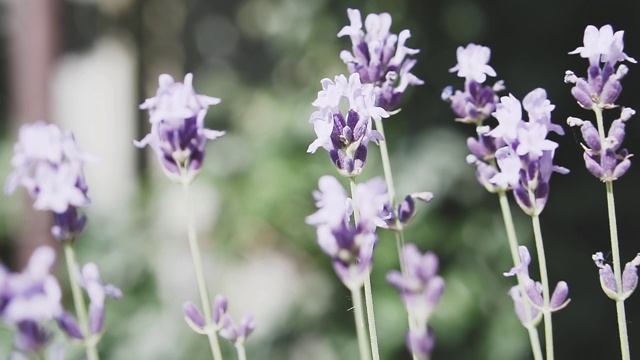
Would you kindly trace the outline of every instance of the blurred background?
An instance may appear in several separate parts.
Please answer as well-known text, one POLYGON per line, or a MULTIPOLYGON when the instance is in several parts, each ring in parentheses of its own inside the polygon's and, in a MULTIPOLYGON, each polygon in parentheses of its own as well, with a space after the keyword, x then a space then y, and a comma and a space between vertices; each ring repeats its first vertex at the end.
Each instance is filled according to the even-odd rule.
MULTIPOLYGON (((80 147, 100 159, 86 168, 92 204, 87 210, 89 225, 76 244, 80 263, 96 261, 105 280, 122 288, 125 297, 108 305, 106 333, 99 347, 103 359, 208 359, 210 355, 205 338, 195 335, 184 323, 180 304, 198 297, 184 226, 182 191, 162 175, 153 153, 133 146, 148 130, 147 116, 136 106, 156 91, 158 74, 169 73, 179 80, 192 71, 197 92, 222 98, 222 103, 209 109, 207 123, 210 128, 227 131, 227 135, 209 145, 203 172, 195 183, 197 220, 210 292, 227 296, 233 317, 254 313, 258 327, 246 345, 249 359, 354 359, 357 353, 350 296, 334 274, 330 261, 317 247, 314 229, 303 222, 315 209, 311 195, 321 174, 337 174, 324 152, 311 155, 304 151, 316 137, 308 121, 321 79, 347 72, 338 52, 351 47, 349 39, 335 36, 348 21, 346 8, 359 8, 362 14, 388 12, 393 16, 392 32, 411 29, 408 47, 421 49, 414 72, 426 85, 409 89, 401 103, 402 111, 387 121, 385 127, 398 194, 419 191, 434 191, 435 201, 422 207, 406 233, 407 240, 438 254, 447 288, 432 323, 438 341, 433 359, 531 359, 527 334, 516 318, 507 291, 516 282, 501 275, 512 266, 497 198, 475 182, 474 169, 465 163, 467 137, 474 134, 473 126, 453 122, 453 112, 439 96, 446 85, 462 88, 464 81, 447 71, 456 64, 455 49, 472 41, 492 48, 491 64, 510 92, 520 99, 534 88, 543 87, 556 107, 552 117, 568 132, 564 137, 552 136, 560 145, 555 162, 572 170, 567 176, 554 175, 550 199, 541 217, 550 281, 568 281, 572 303, 554 316, 556 356, 560 359, 614 359, 620 356, 614 303, 602 293, 591 254, 610 251, 604 187, 583 168, 580 134, 566 126, 567 115, 591 119, 593 114, 578 107, 562 77, 568 68, 584 77, 588 61, 566 53, 581 45, 585 26, 612 24, 614 30, 625 30, 625 53, 640 60, 640 1, 466 0, 432 1, 243 0, 239 1, 183 0, 2 0, 0 4, 0 172, 2 179, 10 172, 9 161, 19 124, 44 119, 74 131, 80 147)), ((393 234, 381 232, 372 277, 382 359, 407 359, 404 343, 407 319, 397 293, 384 280, 386 272, 399 267, 393 234)), ((35 246, 50 242, 48 214, 35 214, 25 193, 17 193, 0 201, 0 258, 10 269, 20 269, 35 246)), ((638 215, 640 168, 636 163, 615 186, 622 260, 628 262, 640 251, 638 215)), ((640 354, 640 295, 636 294, 626 302, 631 354, 640 354)), ((640 109, 640 67, 631 64, 618 104, 640 109)), ((512 204, 519 240, 534 249, 530 220, 512 204)), ((634 118, 628 122, 625 144, 632 154, 639 151, 640 127, 634 118)), ((371 151, 363 179, 383 174, 377 151, 371 151)), ((0 357, 10 351, 12 334, 0 328, 0 357)), ((63 265, 57 271, 63 287, 68 281, 63 265)), ((236 358, 231 345, 222 344, 228 358, 236 358)), ((69 359, 82 357, 77 348, 69 348, 69 359)), ((615 109, 604 113, 609 122, 620 114, 615 109)), ((537 261, 530 271, 537 280, 537 261)), ((72 307, 68 291, 63 298, 72 307)))

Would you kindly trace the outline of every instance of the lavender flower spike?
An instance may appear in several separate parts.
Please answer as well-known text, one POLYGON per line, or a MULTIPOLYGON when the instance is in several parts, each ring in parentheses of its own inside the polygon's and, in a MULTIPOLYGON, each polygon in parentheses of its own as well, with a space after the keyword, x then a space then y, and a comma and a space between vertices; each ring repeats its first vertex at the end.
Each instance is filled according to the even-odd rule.
POLYGON ((17 326, 16 343, 18 348, 25 351, 39 351, 49 340, 52 335, 41 326, 43 322, 57 318, 63 313, 61 302, 61 289, 56 279, 50 272, 55 260, 55 251, 49 247, 43 246, 36 249, 32 254, 26 267, 21 273, 8 273, 0 263, 0 321, 17 326))
POLYGON ((141 141, 134 141, 135 145, 140 148, 149 145, 156 153, 165 173, 171 180, 182 183, 191 183, 198 174, 202 165, 207 141, 216 139, 224 135, 224 131, 218 131, 205 128, 204 119, 209 106, 218 104, 221 99, 197 94, 192 85, 193 76, 189 73, 185 77, 183 83, 177 82, 169 75, 163 73, 159 78, 159 86, 156 96, 148 99, 139 108, 149 111, 149 120, 151 124, 151 131, 141 141))
POLYGON ((403 249, 403 259, 406 269, 404 274, 396 270, 390 271, 387 275, 387 281, 399 291, 410 318, 416 323, 407 334, 407 346, 414 356, 419 359, 424 359, 428 358, 435 344, 432 328, 428 327, 428 322, 444 291, 444 280, 437 275, 438 267, 438 258, 434 253, 428 252, 422 255, 414 244, 407 244, 403 249))
POLYGON ((255 321, 251 315, 246 315, 242 317, 237 325, 233 321, 227 313, 224 318, 224 327, 220 331, 220 336, 228 340, 233 343, 237 346, 243 344, 248 336, 252 333, 255 328, 255 321))
POLYGON ((372 119, 378 120, 389 115, 384 109, 376 105, 373 85, 361 83, 358 73, 351 75, 348 80, 344 75, 336 76, 334 80, 326 79, 321 80, 322 88, 312 105, 318 108, 311 116, 309 122, 313 124, 317 137, 309 146, 307 152, 312 154, 321 147, 328 151, 329 156, 341 175, 351 177, 359 175, 363 170, 367 156, 367 146, 370 141, 376 143, 383 138, 380 133, 372 129, 372 119), (346 114, 342 112, 341 108, 347 108, 346 114))
POLYGON ((89 326, 92 334, 98 334, 102 331, 103 327, 105 312, 105 308, 104 304, 106 296, 116 299, 122 298, 122 293, 120 289, 111 284, 104 284, 101 277, 99 270, 94 263, 87 263, 78 274, 79 283, 86 290, 90 300, 89 309, 89 326))
POLYGON ((389 13, 373 14, 367 14, 364 25, 366 33, 362 30, 362 21, 360 11, 356 9, 348 9, 347 13, 351 24, 343 27, 337 36, 341 37, 347 35, 351 38, 352 46, 352 52, 345 50, 341 52, 340 56, 347 66, 349 72, 353 74, 357 73, 363 83, 375 85, 376 105, 388 111, 395 109, 408 85, 421 85, 425 83, 410 72, 416 62, 415 58, 409 60, 408 56, 417 54, 419 50, 406 47, 405 43, 410 36, 410 31, 405 29, 397 35, 390 32, 392 19, 389 13))
POLYGON ((315 191, 316 205, 319 210, 306 218, 307 223, 317 227, 318 244, 325 253, 331 257, 336 273, 345 286, 352 290, 357 290, 362 286, 367 275, 371 271, 373 259, 373 251, 377 241, 377 237, 375 231, 378 226, 384 226, 389 207, 385 182, 380 178, 375 178, 356 186, 355 195, 353 200, 346 197, 346 192, 335 178, 330 176, 324 176, 319 181, 320 191, 315 191), (358 223, 350 223, 353 212, 353 203, 360 210, 360 217, 358 223))
POLYGON ((492 77, 496 76, 496 72, 488 63, 490 58, 491 50, 487 47, 470 43, 466 48, 460 47, 457 50, 457 64, 448 71, 452 72, 456 72, 459 77, 465 78, 465 84, 464 91, 456 90, 454 94, 453 87, 449 86, 442 91, 442 99, 450 102, 453 110, 457 116, 456 121, 467 123, 474 123, 480 126, 484 120, 488 118, 496 109, 496 104, 500 101, 495 93, 504 89, 503 81, 498 81, 492 87, 481 85, 486 81, 487 75, 492 77))
POLYGON ((14 155, 11 160, 14 170, 7 179, 5 193, 11 193, 19 186, 24 187, 34 199, 34 209, 39 210, 51 210, 54 215, 54 225, 51 230, 53 236, 60 241, 72 241, 83 229, 86 222, 86 217, 78 213, 78 208, 87 206, 90 202, 87 196, 88 189, 85 180, 83 170, 84 163, 93 159, 93 157, 80 151, 71 132, 61 130, 55 125, 39 121, 32 124, 23 125, 20 130, 18 142, 14 145, 14 155))
POLYGON ((518 286, 514 286, 509 292, 514 302, 516 314, 519 318, 525 327, 537 324, 540 320, 543 311, 555 312, 560 310, 567 306, 570 301, 568 298, 568 286, 566 282, 562 281, 558 282, 550 298, 549 308, 545 310, 542 292, 542 284, 531 279, 529 276, 528 268, 531 262, 531 256, 526 246, 519 246, 518 249, 521 262, 519 266, 513 268, 508 272, 502 274, 507 277, 519 275, 524 283, 527 299, 523 300, 518 286), (527 323, 524 311, 524 306, 522 301, 528 301, 532 304, 531 317, 531 322, 527 323))

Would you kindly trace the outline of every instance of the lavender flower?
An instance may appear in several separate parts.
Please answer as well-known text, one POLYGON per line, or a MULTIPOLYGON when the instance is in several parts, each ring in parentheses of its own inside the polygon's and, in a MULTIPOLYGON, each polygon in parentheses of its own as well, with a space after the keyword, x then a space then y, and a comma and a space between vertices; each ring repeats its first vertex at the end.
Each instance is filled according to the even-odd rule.
POLYGON ((227 312, 227 299, 221 295, 217 295, 214 301, 213 311, 210 326, 207 325, 207 321, 202 314, 196 305, 191 302, 185 302, 183 305, 183 312, 188 325, 196 332, 202 334, 218 333, 222 337, 230 341, 240 347, 255 328, 255 323, 251 315, 246 315, 240 319, 239 323, 235 324, 230 316, 227 312))
MULTIPOLYGON (((553 165, 553 157, 558 144, 546 138, 549 131, 563 133, 562 129, 551 123, 550 114, 553 107, 546 98, 546 92, 542 89, 535 89, 526 96, 525 109, 530 117, 528 122, 522 121, 522 110, 521 103, 512 95, 502 97, 493 114, 500 124, 486 134, 496 138, 500 138, 506 145, 496 151, 495 156, 500 171, 488 179, 500 189, 513 189, 518 204, 528 215, 539 215, 542 211, 548 198, 550 177, 553 172, 568 173, 567 169, 553 165)), ((484 175, 490 175, 486 171, 484 175)))
POLYGON ((389 216, 388 196, 386 192, 386 185, 381 178, 374 178, 364 183, 357 184, 354 193, 354 199, 349 199, 337 179, 331 176, 322 176, 319 181, 320 190, 313 193, 318 211, 306 218, 307 223, 317 227, 318 242, 322 250, 332 258, 334 269, 341 280, 349 289, 358 289, 362 286, 367 274, 371 272, 373 257, 373 250, 377 241, 376 228, 380 226, 385 226, 389 216), (354 207, 359 211, 359 221, 353 224, 350 222, 354 207))
POLYGON ((577 126, 581 128, 582 136, 586 144, 583 144, 584 152, 583 156, 587 170, 593 175, 603 182, 616 180, 625 174, 630 167, 631 163, 630 159, 632 155, 626 149, 621 147, 625 134, 625 124, 628 119, 636 113, 633 109, 623 107, 619 118, 613 121, 609 130, 607 137, 601 136, 600 132, 595 128, 591 122, 582 120, 574 117, 569 117, 567 123, 571 126, 577 126))
POLYGON ((545 309, 542 292, 542 284, 531 279, 529 276, 528 268, 531 262, 531 257, 528 250, 525 246, 519 246, 518 249, 521 263, 518 267, 513 267, 509 272, 503 274, 508 277, 518 275, 524 283, 526 296, 526 300, 522 298, 519 286, 515 286, 508 292, 514 302, 516 314, 525 327, 534 326, 540 321, 543 311, 555 312, 560 310, 567 306, 570 300, 568 297, 568 286, 566 282, 562 281, 558 282, 550 298, 549 309, 545 309), (530 317, 528 323, 525 312, 523 301, 528 301, 532 304, 530 317))
MULTIPOLYGON (((120 289, 111 284, 105 284, 102 279, 98 267, 93 263, 88 263, 78 270, 76 275, 78 279, 80 286, 85 289, 90 300, 89 307, 89 333, 94 336, 99 336, 103 330, 105 311, 104 301, 106 297, 110 297, 114 299, 119 299, 123 296, 120 289)), ((76 339, 83 339, 84 337, 76 320, 69 312, 64 312, 57 320, 60 327, 69 337, 76 339)))
POLYGON ((72 241, 83 229, 86 223, 86 217, 78 213, 78 208, 87 206, 90 202, 87 196, 87 187, 83 172, 84 163, 92 159, 90 155, 81 152, 76 145, 73 135, 70 131, 62 131, 55 125, 39 121, 32 124, 23 125, 19 132, 19 138, 14 147, 14 155, 11 160, 14 170, 7 179, 5 190, 7 194, 13 193, 18 186, 24 187, 34 199, 34 209, 39 210, 51 210, 54 215, 54 225, 51 230, 53 236, 60 241, 72 241))
POLYGON ((487 75, 494 77, 496 74, 495 70, 487 64, 490 58, 491 50, 487 47, 469 43, 466 48, 458 47, 457 52, 457 64, 448 71, 452 72, 456 72, 459 77, 465 78, 465 86, 464 91, 456 90, 454 94, 453 88, 449 86, 443 90, 442 99, 450 102, 453 110, 457 116, 456 121, 467 123, 474 123, 480 126, 495 110, 499 100, 496 92, 504 90, 504 85, 502 81, 498 81, 492 86, 481 86, 486 80, 487 75))
POLYGON ((206 325, 207 321, 197 306, 189 301, 185 302, 183 305, 183 313, 185 317, 185 320, 190 327, 196 332, 202 334, 206 334, 209 332, 219 332, 224 326, 224 319, 227 312, 228 303, 226 298, 221 295, 217 295, 214 301, 211 322, 212 326, 210 328, 206 325))
POLYGON ((49 247, 43 246, 36 249, 31 256, 25 269, 20 273, 10 273, 0 265, 0 321, 16 326, 17 331, 16 338, 16 346, 23 351, 38 351, 51 339, 51 334, 42 327, 43 322, 56 318, 62 314, 61 297, 61 289, 55 277, 49 273, 55 261, 55 251, 49 247))
POLYGON ((196 94, 192 84, 193 75, 189 73, 184 77, 184 83, 177 82, 169 75, 165 74, 159 75, 159 87, 155 97, 150 98, 140 105, 140 109, 148 110, 152 130, 142 140, 133 142, 137 147, 141 148, 149 145, 156 153, 166 175, 173 181, 184 183, 191 183, 198 174, 202 165, 207 140, 213 140, 222 136, 225 132, 208 129, 204 127, 204 119, 209 106, 220 103, 220 99, 203 95, 196 94))
POLYGON ((362 29, 362 21, 360 11, 356 9, 348 9, 347 13, 351 24, 343 27, 337 36, 341 37, 347 35, 351 38, 352 46, 352 52, 344 50, 340 55, 341 59, 345 62, 350 73, 358 73, 362 82, 375 85, 376 105, 388 111, 395 109, 408 85, 422 85, 424 82, 410 72, 416 62, 415 58, 409 60, 408 56, 418 54, 419 50, 406 47, 405 43, 410 36, 410 31, 405 29, 398 35, 389 32, 392 20, 390 14, 386 13, 376 14, 368 14, 364 23, 366 34, 362 29))
POLYGON ((363 170, 367 155, 367 144, 371 141, 376 143, 384 138, 378 132, 372 129, 371 119, 378 119, 389 116, 385 110, 375 105, 375 97, 373 85, 369 84, 362 85, 358 74, 353 74, 347 79, 344 75, 336 76, 334 82, 327 78, 321 81, 323 90, 318 93, 318 97, 312 104, 318 108, 311 116, 309 122, 313 124, 316 134, 318 138, 309 146, 307 152, 314 153, 320 146, 329 152, 329 156, 341 175, 351 177, 359 175, 363 170), (347 113, 343 114, 340 108, 346 104, 347 113))
POLYGON ((605 263, 605 260, 602 252, 598 252, 591 257, 599 269, 600 282, 603 290, 607 296, 616 301, 624 301, 632 294, 637 286, 638 280, 637 267, 640 266, 640 253, 631 261, 626 264, 621 277, 622 283, 622 290, 619 294, 617 289, 618 289, 614 273, 610 265, 605 263))
POLYGON ((406 270, 404 274, 396 270, 390 271, 387 275, 387 281, 399 291, 404 304, 410 317, 415 323, 407 335, 407 343, 410 351, 419 359, 428 358, 434 346, 435 341, 432 330, 428 326, 428 322, 444 291, 444 280, 437 275, 438 267, 438 260, 435 254, 428 252, 423 255, 414 244, 407 244, 403 249, 402 257, 406 270))
POLYGON ((251 315, 246 315, 241 318, 238 324, 235 324, 229 314, 225 314, 224 319, 224 325, 220 332, 220 336, 228 340, 237 346, 243 345, 247 337, 252 333, 255 328, 255 322, 251 315))
POLYGON ((618 31, 614 34, 611 25, 606 25, 598 29, 590 24, 585 30, 584 37, 584 46, 577 48, 568 54, 579 54, 584 58, 588 58, 590 64, 587 79, 576 76, 572 71, 567 71, 565 75, 565 82, 575 84, 571 91, 573 96, 582 107, 590 109, 596 106, 603 109, 616 107, 615 103, 622 89, 620 81, 628 72, 628 68, 622 64, 615 68, 617 63, 625 60, 636 64, 636 60, 626 55, 623 51, 623 31, 618 31), (605 63, 602 67, 599 63, 605 63))

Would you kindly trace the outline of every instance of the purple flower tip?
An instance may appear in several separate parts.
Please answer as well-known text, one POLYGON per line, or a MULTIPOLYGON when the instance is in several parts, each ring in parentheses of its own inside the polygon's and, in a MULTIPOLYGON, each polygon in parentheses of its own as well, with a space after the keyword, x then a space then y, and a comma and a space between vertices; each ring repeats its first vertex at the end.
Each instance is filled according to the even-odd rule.
POLYGON ((205 327, 206 323, 204 318, 200 311, 196 306, 196 305, 189 301, 183 303, 183 313, 187 322, 192 322, 191 326, 195 325, 197 327, 201 329, 205 327))

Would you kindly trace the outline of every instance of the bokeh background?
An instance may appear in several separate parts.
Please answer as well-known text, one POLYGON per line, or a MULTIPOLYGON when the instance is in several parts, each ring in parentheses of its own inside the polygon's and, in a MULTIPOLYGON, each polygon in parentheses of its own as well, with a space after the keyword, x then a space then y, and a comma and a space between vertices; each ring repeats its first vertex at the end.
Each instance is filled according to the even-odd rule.
MULTIPOLYGON (((366 13, 391 12, 393 33, 411 29, 410 47, 421 49, 414 72, 426 85, 409 89, 398 113, 385 123, 398 194, 429 190, 437 199, 423 207, 406 233, 407 240, 439 255, 447 289, 432 323, 438 340, 433 359, 531 359, 527 334, 514 315, 512 302, 506 293, 515 282, 500 275, 512 266, 497 199, 475 182, 474 169, 465 163, 467 137, 473 135, 474 127, 453 122, 454 114, 439 95, 447 84, 461 89, 463 81, 447 70, 456 64, 455 49, 472 41, 492 48, 491 64, 510 92, 520 99, 534 88, 543 87, 556 107, 552 118, 565 126, 566 136, 557 137, 556 163, 572 170, 567 176, 553 175, 550 200, 541 218, 551 282, 568 281, 572 303, 554 317, 555 346, 558 359, 616 359, 619 355, 614 303, 602 293, 591 256, 596 251, 610 252, 604 187, 584 169, 579 134, 565 125, 566 116, 593 117, 571 98, 569 85, 562 83, 565 69, 585 75, 587 60, 566 53, 581 45, 585 25, 613 24, 614 30, 625 30, 625 53, 640 60, 640 1, 467 0, 433 1, 242 0, 238 1, 184 0, 0 0, 0 179, 10 172, 9 161, 18 126, 42 118, 73 130, 80 146, 100 159, 86 167, 92 204, 87 210, 89 225, 76 245, 80 262, 96 261, 106 280, 122 288, 125 298, 108 304, 107 330, 99 348, 103 359, 207 359, 210 355, 205 339, 192 333, 182 319, 181 303, 198 297, 186 239, 181 188, 164 178, 151 151, 134 149, 131 139, 140 139, 148 129, 147 117, 136 106, 155 92, 158 74, 169 73, 179 79, 193 71, 196 91, 224 100, 208 112, 208 127, 228 131, 226 136, 209 145, 204 170, 195 184, 197 220, 210 291, 226 295, 233 315, 254 313, 258 327, 247 344, 249 359, 354 359, 357 353, 349 293, 335 277, 329 260, 317 247, 314 229, 303 222, 314 209, 311 193, 321 175, 336 173, 324 152, 308 155, 305 148, 316 137, 308 120, 321 79, 347 72, 338 52, 351 47, 348 39, 335 36, 348 21, 346 9, 353 6, 366 13)), ((381 233, 372 278, 382 359, 405 359, 406 318, 397 294, 384 280, 386 272, 399 266, 392 233, 381 233)), ((47 214, 34 214, 24 193, 0 200, 0 259, 11 269, 20 269, 35 245, 49 243, 47 214)), ((635 164, 615 186, 622 259, 629 262, 639 251, 640 168, 635 164)), ((640 296, 634 295, 626 303, 631 354, 640 355, 640 296)), ((618 103, 640 110, 640 68, 632 64, 618 103)), ((512 205, 520 242, 534 248, 530 220, 512 205)), ((634 118, 628 122, 625 144, 632 154, 639 151, 640 127, 634 118)), ((377 151, 372 151, 363 179, 383 174, 377 151)), ((0 328, 0 357, 11 351, 10 329, 0 328)), ((80 358, 82 353, 72 346, 68 358, 80 358)), ((234 358, 233 347, 223 344, 227 358, 234 358)), ((59 265, 59 280, 66 285, 66 271, 59 265)), ((609 121, 619 116, 617 110, 604 113, 609 121)))

